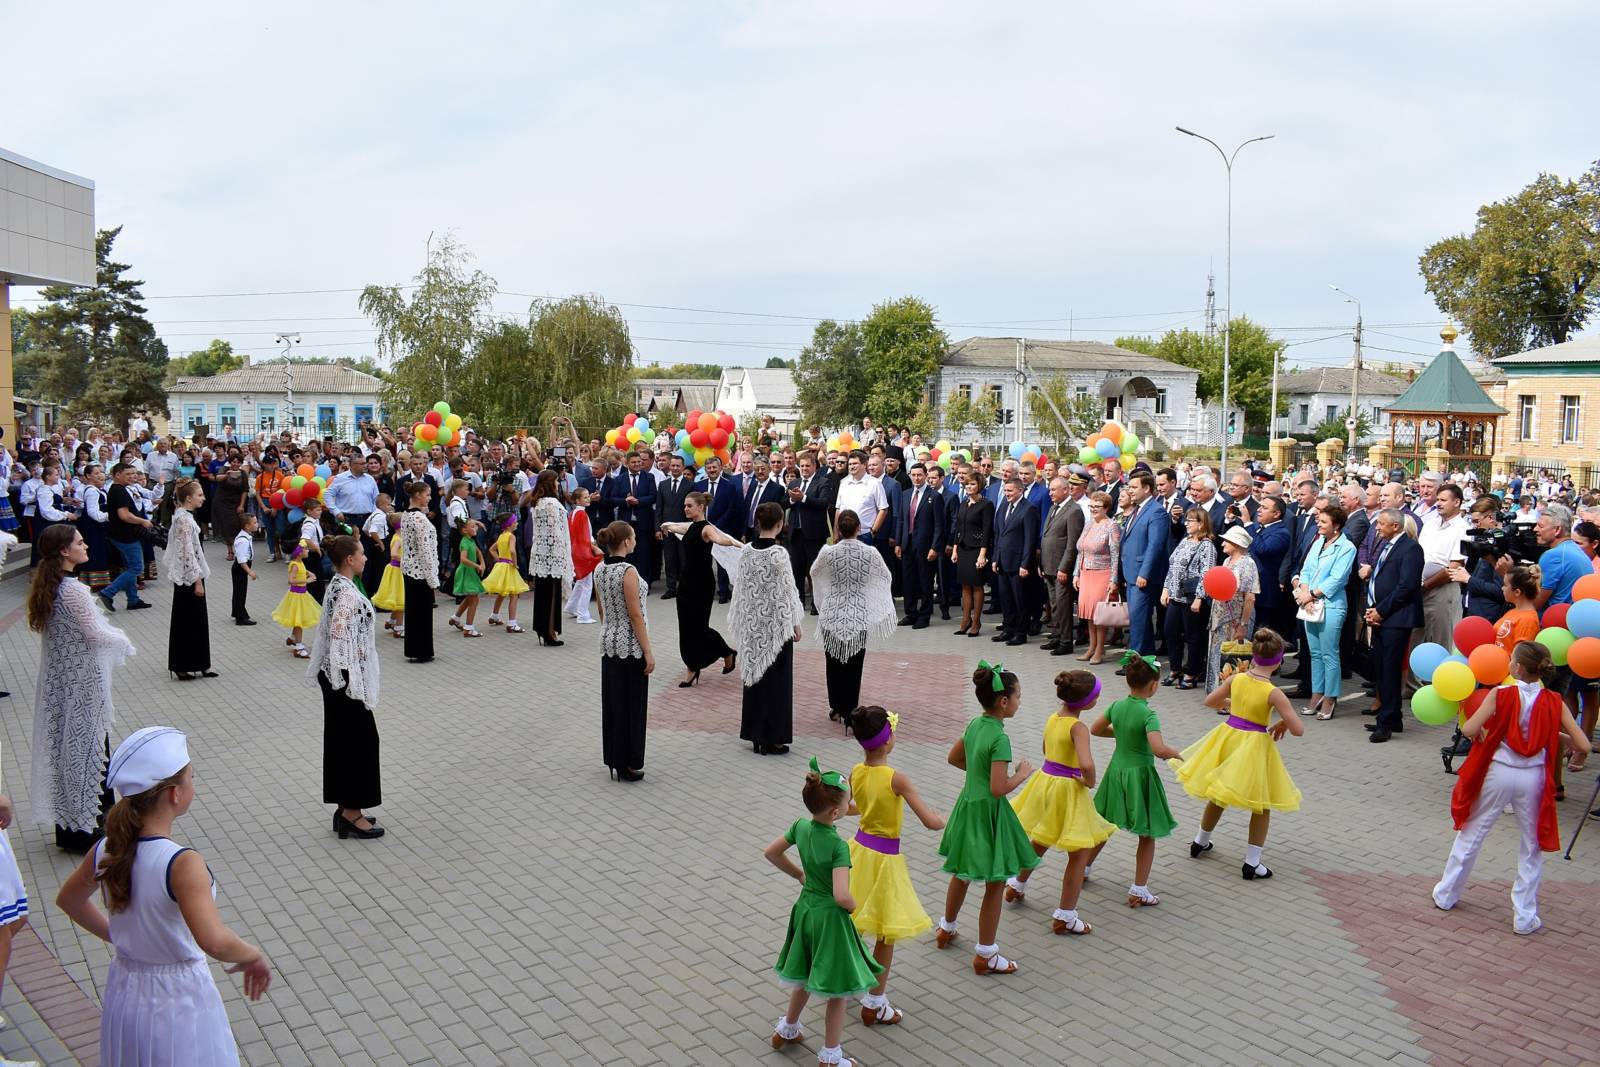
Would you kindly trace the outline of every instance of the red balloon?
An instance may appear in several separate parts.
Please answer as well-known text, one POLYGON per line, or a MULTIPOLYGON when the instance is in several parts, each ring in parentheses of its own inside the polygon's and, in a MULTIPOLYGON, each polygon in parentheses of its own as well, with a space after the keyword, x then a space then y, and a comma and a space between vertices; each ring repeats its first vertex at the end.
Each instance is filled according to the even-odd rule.
POLYGON ((303 502, 302 489, 291 489, 286 491, 282 494, 284 502, 289 508, 299 508, 303 502))
POLYGON ((736 423, 733 417, 723 412, 720 416, 718 421, 721 429, 729 433, 733 433, 736 427, 736 423))
POLYGON ((697 449, 701 448, 708 447, 710 434, 704 429, 700 428, 695 428, 690 434, 689 440, 692 446, 697 449))
POLYGON ((1238 588, 1238 580, 1233 571, 1224 566, 1214 566, 1204 573, 1202 584, 1207 595, 1214 600, 1227 601, 1234 597, 1238 588))
POLYGON ((1541 626, 1547 628, 1565 628, 1567 624, 1567 617, 1570 606, 1567 602, 1548 606, 1544 611, 1541 620, 1541 626))
POLYGON ((1584 637, 1578 639, 1569 647, 1567 657, 1569 667, 1576 675, 1588 679, 1600 678, 1600 638, 1592 637, 1584 637))
POLYGON ((313 481, 305 483, 300 490, 303 501, 311 501, 319 498, 322 492, 322 487, 313 481))
POLYGON ((702 412, 698 409, 693 409, 686 415, 686 427, 692 427, 697 425, 702 412))
POLYGON ((720 426, 712 430, 708 435, 711 446, 716 449, 722 449, 727 445, 729 437, 729 432, 720 426))
POLYGON ((622 425, 625 427, 631 427, 638 418, 637 413, 629 413, 624 419, 622 425))
POLYGON ((1472 651, 1481 645, 1493 643, 1495 639, 1495 625, 1484 617, 1470 616, 1462 619, 1453 629, 1453 638, 1457 648, 1470 658, 1472 651))
POLYGON ((1600 599, 1600 573, 1585 575, 1579 578, 1572 587, 1571 593, 1573 601, 1590 600, 1600 599))
POLYGON ((280 490, 273 493, 269 499, 269 505, 274 510, 283 510, 286 505, 284 491, 280 490))
POLYGON ((427 424, 436 427, 442 426, 443 417, 437 412, 431 410, 425 414, 423 421, 427 424))

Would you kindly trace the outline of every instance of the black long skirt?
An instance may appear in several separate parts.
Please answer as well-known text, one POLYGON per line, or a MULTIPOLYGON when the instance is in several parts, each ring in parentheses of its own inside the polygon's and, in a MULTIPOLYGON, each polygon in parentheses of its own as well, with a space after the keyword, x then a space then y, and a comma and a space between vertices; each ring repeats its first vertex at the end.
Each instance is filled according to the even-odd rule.
POLYGON ((425 662, 434 657, 434 639, 432 621, 433 590, 424 580, 405 576, 403 580, 405 609, 404 614, 404 654, 407 659, 425 662))
POLYGON ((758 682, 743 688, 741 738, 760 747, 790 744, 792 737, 793 701, 793 641, 787 641, 771 666, 758 682))
POLYGON ((334 688, 323 672, 316 675, 323 695, 324 718, 323 802, 345 809, 361 809, 381 805, 379 761, 379 737, 373 714, 361 701, 350 697, 345 687, 334 688))
POLYGON ((733 653, 718 631, 710 626, 710 616, 714 595, 714 587, 690 588, 686 581, 680 585, 676 606, 679 629, 680 654, 686 668, 695 672, 733 653))
POLYGON ((648 697, 648 681, 642 658, 603 656, 601 662, 602 739, 604 761, 608 768, 616 770, 638 770, 644 767, 648 697))
POLYGON ((210 669, 209 631, 206 606, 208 598, 197 595, 192 585, 175 585, 169 634, 168 670, 174 672, 197 673, 210 669))
POLYGON ((534 608, 532 626, 536 633, 542 634, 549 640, 562 632, 562 580, 558 577, 533 576, 532 581, 534 608))
POLYGON ((848 717, 860 705, 860 691, 864 665, 865 651, 864 647, 847 661, 842 662, 829 655, 825 655, 826 681, 830 711, 848 717))

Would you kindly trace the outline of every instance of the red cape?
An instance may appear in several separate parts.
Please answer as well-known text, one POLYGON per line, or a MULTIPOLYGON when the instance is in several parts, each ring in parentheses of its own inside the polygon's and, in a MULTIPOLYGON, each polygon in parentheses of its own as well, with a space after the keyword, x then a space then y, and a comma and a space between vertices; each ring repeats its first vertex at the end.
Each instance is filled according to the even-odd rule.
POLYGON ((1540 849, 1544 851, 1560 851, 1555 800, 1555 766, 1560 754, 1560 727, 1563 704, 1559 695, 1547 689, 1541 691, 1534 701, 1526 736, 1520 726, 1520 692, 1514 684, 1494 690, 1496 709, 1481 738, 1474 742, 1460 773, 1452 795, 1451 810, 1456 830, 1461 830, 1473 812, 1493 756, 1503 742, 1520 755, 1531 756, 1541 751, 1545 753, 1545 787, 1540 802, 1537 825, 1540 849))

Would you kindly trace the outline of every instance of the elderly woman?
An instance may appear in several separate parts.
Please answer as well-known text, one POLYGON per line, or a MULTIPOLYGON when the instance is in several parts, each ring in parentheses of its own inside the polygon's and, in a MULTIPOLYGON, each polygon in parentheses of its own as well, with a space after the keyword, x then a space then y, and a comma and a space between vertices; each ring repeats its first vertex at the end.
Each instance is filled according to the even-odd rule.
POLYGON ((1241 525, 1227 530, 1222 536, 1223 566, 1233 572, 1237 586, 1234 596, 1227 600, 1211 600, 1210 635, 1207 661, 1206 692, 1212 692, 1219 684, 1221 663, 1221 647, 1224 642, 1245 640, 1247 635, 1253 633, 1256 599, 1260 589, 1259 572, 1249 551, 1253 538, 1241 525))
POLYGON ((226 464, 218 474, 214 484, 212 524, 215 538, 227 546, 227 559, 233 559, 232 544, 243 523, 249 488, 249 479, 243 468, 243 455, 236 446, 228 450, 226 464))
POLYGON ((1203 673, 1208 631, 1202 582, 1204 575, 1217 562, 1209 513, 1201 507, 1190 507, 1184 516, 1186 537, 1174 547, 1160 599, 1165 609, 1165 636, 1169 659, 1169 675, 1163 684, 1187 690, 1196 688, 1203 673))
POLYGON ((1315 520, 1319 537, 1312 543, 1298 574, 1291 579, 1293 597, 1299 606, 1298 616, 1304 621, 1311 662, 1311 701, 1305 712, 1325 721, 1334 718, 1336 702, 1341 689, 1340 641, 1347 609, 1346 587, 1356 556, 1355 546, 1341 534, 1347 516, 1341 504, 1328 503, 1317 512, 1315 520))
POLYGON ((1115 584, 1121 535, 1120 529, 1111 516, 1112 500, 1106 492, 1095 492, 1089 496, 1088 521, 1077 545, 1078 553, 1073 575, 1073 587, 1078 591, 1077 608, 1078 617, 1089 621, 1089 649, 1077 659, 1094 664, 1103 663, 1109 628, 1093 624, 1095 606, 1108 601, 1115 584))

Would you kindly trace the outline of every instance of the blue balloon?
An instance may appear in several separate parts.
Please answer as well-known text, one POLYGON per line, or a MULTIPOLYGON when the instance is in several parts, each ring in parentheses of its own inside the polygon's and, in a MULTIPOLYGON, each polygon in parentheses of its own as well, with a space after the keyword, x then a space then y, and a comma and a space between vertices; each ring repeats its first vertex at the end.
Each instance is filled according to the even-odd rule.
POLYGON ((304 517, 304 513, 302 509, 298 508, 293 508, 288 511, 287 516, 289 521, 293 523, 297 523, 302 521, 304 517))
POLYGON ((1119 445, 1103 437, 1096 445, 1096 450, 1103 459, 1113 459, 1119 457, 1119 445))
POLYGON ((1468 657, 1458 652, 1454 652, 1446 657, 1443 662, 1446 663, 1459 663, 1470 666, 1468 657))
POLYGON ((1026 450, 1025 442, 1019 441, 1013 441, 1009 447, 1009 453, 1012 459, 1019 459, 1026 450))
POLYGON ((1441 664, 1451 657, 1449 652, 1442 645, 1432 642, 1426 642, 1417 645, 1411 653, 1409 661, 1411 669, 1418 678, 1425 682, 1431 682, 1434 673, 1441 664))
POLYGON ((330 466, 326 464, 320 464, 315 469, 315 475, 327 479, 332 477, 332 471, 330 466))
POLYGON ((688 431, 684 429, 679 429, 676 433, 675 440, 680 449, 687 449, 690 445, 690 435, 688 431))
POLYGON ((1600 601, 1592 600, 1584 600, 1572 603, 1567 616, 1566 627, 1576 637, 1600 637, 1600 601))

